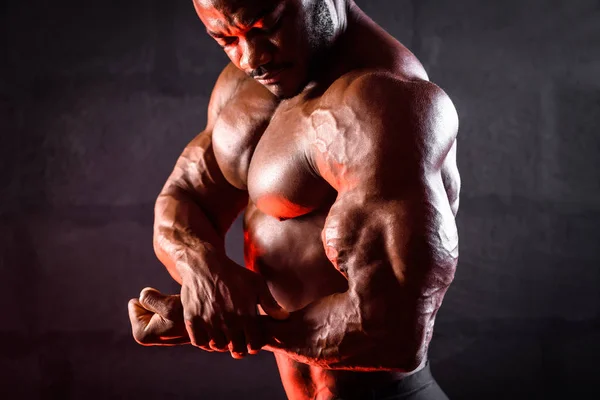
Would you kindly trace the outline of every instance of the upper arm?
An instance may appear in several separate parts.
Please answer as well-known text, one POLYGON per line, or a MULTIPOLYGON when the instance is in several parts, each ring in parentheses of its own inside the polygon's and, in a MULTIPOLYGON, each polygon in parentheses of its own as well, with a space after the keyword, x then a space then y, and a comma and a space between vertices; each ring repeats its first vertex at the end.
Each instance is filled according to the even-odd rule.
POLYGON ((439 88, 427 82, 399 82, 385 76, 373 76, 358 79, 347 88, 338 110, 319 113, 313 144, 315 165, 319 173, 338 190, 338 196, 328 215, 322 235, 327 256, 336 267, 348 277, 350 293, 354 298, 366 325, 376 330, 383 329, 387 332, 382 338, 403 335, 402 343, 418 348, 428 341, 434 316, 453 277, 457 259, 458 238, 453 214, 442 177, 443 164, 454 145, 457 128, 457 117, 451 102, 439 88))
POLYGON ((190 199, 199 206, 219 234, 223 236, 229 228, 232 222, 247 203, 247 194, 231 185, 226 179, 216 159, 213 142, 213 128, 219 117, 220 113, 234 95, 245 76, 230 63, 220 75, 212 92, 208 107, 207 124, 206 128, 187 145, 178 159, 172 172, 162 190, 156 205, 156 216, 162 216, 168 207, 172 208, 169 203, 170 199, 175 198, 179 201, 183 199, 190 199))
POLYGON ((207 110, 207 124, 204 131, 212 131, 218 118, 226 104, 232 99, 242 83, 247 79, 247 76, 241 71, 235 67, 232 63, 228 63, 218 77, 210 97, 207 110))

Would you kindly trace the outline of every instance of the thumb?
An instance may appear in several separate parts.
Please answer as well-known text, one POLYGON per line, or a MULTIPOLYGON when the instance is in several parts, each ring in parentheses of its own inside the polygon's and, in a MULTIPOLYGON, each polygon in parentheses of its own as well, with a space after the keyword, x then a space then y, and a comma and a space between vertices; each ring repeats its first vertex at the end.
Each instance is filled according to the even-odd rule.
POLYGON ((140 294, 139 302, 148 310, 159 315, 164 318, 173 321, 182 316, 183 312, 179 298, 179 296, 167 296, 155 289, 147 287, 142 290, 140 294))
POLYGON ((267 285, 263 282, 258 286, 260 287, 259 298, 259 304, 266 314, 271 317, 278 320, 285 320, 290 316, 289 312, 279 305, 272 295, 267 285))

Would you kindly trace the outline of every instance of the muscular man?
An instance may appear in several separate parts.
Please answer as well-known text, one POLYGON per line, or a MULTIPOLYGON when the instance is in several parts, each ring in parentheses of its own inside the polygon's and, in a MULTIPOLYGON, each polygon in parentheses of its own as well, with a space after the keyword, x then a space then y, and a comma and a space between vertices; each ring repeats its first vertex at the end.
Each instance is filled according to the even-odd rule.
POLYGON ((285 390, 290 399, 356 399, 395 398, 428 399, 446 398, 429 373, 427 358, 435 317, 454 275, 458 254, 458 240, 455 222, 460 182, 456 161, 457 112, 446 94, 432 82, 413 54, 369 18, 350 0, 194 0, 195 9, 207 30, 232 60, 219 77, 210 99, 206 129, 187 145, 156 202, 154 244, 157 256, 181 286, 181 295, 167 296, 148 288, 128 305, 135 339, 143 345, 171 345, 188 343, 207 351, 229 351, 235 359, 264 350, 274 352, 285 390), (244 211, 245 268, 225 256, 224 237, 237 215, 244 211))

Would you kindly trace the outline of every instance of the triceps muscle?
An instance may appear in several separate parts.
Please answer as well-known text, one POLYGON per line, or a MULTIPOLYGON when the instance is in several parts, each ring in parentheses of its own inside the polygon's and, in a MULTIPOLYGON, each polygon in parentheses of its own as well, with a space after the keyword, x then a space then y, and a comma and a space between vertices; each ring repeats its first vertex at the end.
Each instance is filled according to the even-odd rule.
POLYGON ((401 195, 393 198, 373 197, 363 194, 346 192, 340 194, 326 221, 322 236, 326 254, 335 267, 349 279, 349 293, 357 302, 366 330, 384 342, 390 338, 402 337, 413 346, 421 347, 429 341, 433 320, 445 293, 453 278, 457 259, 457 236, 453 215, 447 200, 441 184, 441 176, 405 191, 401 195))

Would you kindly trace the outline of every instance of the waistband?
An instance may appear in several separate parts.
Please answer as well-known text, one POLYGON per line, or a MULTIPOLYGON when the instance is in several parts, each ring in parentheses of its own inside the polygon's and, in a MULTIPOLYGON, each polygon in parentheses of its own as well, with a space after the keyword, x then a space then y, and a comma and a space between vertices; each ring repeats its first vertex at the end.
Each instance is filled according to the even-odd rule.
POLYGON ((433 383, 434 379, 431 373, 429 362, 428 360, 424 367, 415 373, 379 388, 372 390, 372 398, 377 399, 394 396, 408 395, 421 389, 433 383))

